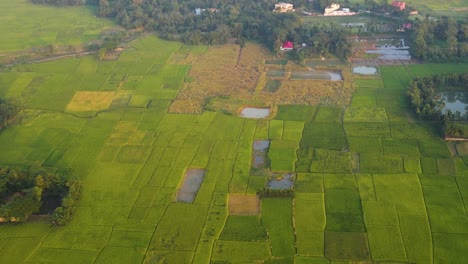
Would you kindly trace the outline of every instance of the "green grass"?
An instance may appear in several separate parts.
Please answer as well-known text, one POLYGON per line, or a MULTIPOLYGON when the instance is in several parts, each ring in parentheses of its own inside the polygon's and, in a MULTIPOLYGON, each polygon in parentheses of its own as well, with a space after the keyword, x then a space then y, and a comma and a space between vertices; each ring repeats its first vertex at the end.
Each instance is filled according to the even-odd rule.
POLYGON ((36 5, 24 0, 12 2, 3 0, 0 3, 0 8, 3 14, 0 30, 5 33, 3 35, 3 40, 0 46, 1 52, 12 52, 51 45, 64 46, 82 44, 100 38, 100 35, 105 29, 113 27, 113 23, 109 20, 104 18, 96 17, 93 9, 86 7, 62 7, 58 8, 45 5, 36 5))

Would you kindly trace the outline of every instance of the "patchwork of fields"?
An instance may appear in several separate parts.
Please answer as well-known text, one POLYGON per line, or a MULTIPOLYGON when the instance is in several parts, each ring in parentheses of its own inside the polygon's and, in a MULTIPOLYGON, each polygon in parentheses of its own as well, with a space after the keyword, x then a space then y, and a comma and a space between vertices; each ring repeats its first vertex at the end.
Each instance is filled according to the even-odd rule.
MULTIPOLYGON (((430 125, 414 120, 409 114, 405 95, 406 87, 412 77, 442 72, 467 72, 468 65, 417 65, 379 68, 381 75, 372 78, 354 76, 355 92, 348 107, 332 105, 278 105, 276 116, 270 120, 246 119, 217 112, 205 111, 199 114, 175 114, 168 111, 176 100, 190 100, 181 93, 200 83, 192 68, 201 67, 181 62, 192 56, 202 60, 217 48, 192 47, 148 37, 132 43, 116 61, 99 61, 92 56, 37 64, 21 65, 8 72, 0 72, 0 97, 21 97, 25 107, 18 122, 0 133, 0 164, 12 166, 49 166, 80 178, 84 186, 73 220, 68 226, 53 228, 46 222, 36 221, 15 225, 0 225, 0 263, 211 263, 336 263, 342 261, 417 263, 456 263, 465 258, 468 245, 468 145, 459 142, 449 149, 430 125), (265 173, 252 173, 252 146, 255 140, 270 140, 268 165, 272 172, 295 172, 294 197, 257 199, 255 193, 266 185, 269 176, 265 173), (174 202, 186 171, 191 168, 204 168, 206 173, 193 203, 174 202)), ((254 95, 267 94, 259 84, 267 68, 260 62, 252 91, 254 95)), ((288 80, 292 87, 303 80, 288 80)), ((245 62, 245 70, 252 63, 245 62)))

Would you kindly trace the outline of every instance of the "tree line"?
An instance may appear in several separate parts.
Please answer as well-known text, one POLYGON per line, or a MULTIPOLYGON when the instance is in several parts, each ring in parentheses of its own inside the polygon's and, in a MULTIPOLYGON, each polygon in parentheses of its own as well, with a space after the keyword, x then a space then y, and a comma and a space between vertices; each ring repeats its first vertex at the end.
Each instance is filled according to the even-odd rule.
MULTIPOLYGON (((448 74, 434 75, 422 78, 414 78, 412 84, 407 92, 410 100, 410 104, 420 118, 425 120, 440 121, 441 128, 445 137, 465 137, 465 132, 459 121, 463 121, 468 120, 468 112, 464 113, 457 112, 453 114, 450 110, 443 113, 444 102, 440 100, 440 92, 448 90, 468 92, 468 73, 462 73, 458 74, 454 73, 446 73, 448 74)), ((467 93, 460 93, 460 101, 465 102, 468 106, 468 97, 467 93)))
POLYGON ((456 21, 447 17, 443 17, 440 19, 431 19, 427 18, 414 24, 414 30, 412 36, 412 55, 416 58, 427 61, 443 62, 444 61, 468 61, 468 21, 456 21))
POLYGON ((81 191, 81 185, 79 181, 73 178, 67 177, 57 173, 53 173, 45 170, 32 171, 0 167, 0 222, 25 222, 32 214, 40 212, 44 205, 44 201, 57 201, 58 208, 46 208, 44 213, 51 213, 51 220, 53 225, 64 225, 71 219, 72 211, 81 191), (48 209, 53 211, 47 212, 48 209))
MULTIPOLYGON (((192 45, 203 44, 223 44, 234 40, 242 46, 246 40, 258 41, 273 51, 277 51, 283 42, 287 40, 302 43, 308 42, 313 44, 306 54, 328 53, 335 54, 342 59, 350 54, 350 43, 346 37, 348 32, 337 26, 332 27, 326 26, 308 26, 303 24, 299 16, 294 13, 278 13, 272 12, 276 0, 261 0, 257 1, 243 0, 197 0, 193 1, 177 0, 153 0, 149 1, 135 0, 100 0, 98 1, 84 1, 88 4, 98 4, 98 16, 113 18, 119 24, 128 29, 142 29, 152 31, 157 31, 162 38, 181 41, 192 45), (194 10, 198 8, 202 10, 198 15, 194 10)), ((312 9, 314 4, 308 1, 293 0, 295 8, 307 8, 312 9)), ((75 0, 32 0, 36 1, 59 2, 84 2, 75 0)))

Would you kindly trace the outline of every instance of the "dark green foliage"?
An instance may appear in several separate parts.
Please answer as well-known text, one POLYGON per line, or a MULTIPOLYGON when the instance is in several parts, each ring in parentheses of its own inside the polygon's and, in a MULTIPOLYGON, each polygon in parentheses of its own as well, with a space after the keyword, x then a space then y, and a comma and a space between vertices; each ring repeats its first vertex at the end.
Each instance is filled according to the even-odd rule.
POLYGON ((260 219, 256 216, 235 216, 231 215, 228 218, 224 227, 223 231, 220 236, 220 239, 225 240, 253 241, 265 241, 267 237, 265 229, 261 226, 260 219))
MULTIPOLYGON (((450 110, 443 114, 442 110, 444 103, 439 97, 439 92, 450 89, 451 90, 457 90, 468 91, 468 73, 462 73, 458 74, 452 73, 450 74, 434 75, 422 78, 415 78, 408 92, 412 107, 420 118, 430 120, 443 121, 437 125, 439 125, 445 137, 464 137, 464 130, 462 126, 454 121, 459 120, 464 120, 468 119, 468 112, 462 113, 458 112, 453 114, 450 110)), ((466 100, 463 98, 458 98, 461 100, 466 100)))
POLYGON ((0 98, 0 129, 4 128, 5 127, 12 121, 13 121, 20 110, 20 105, 18 101, 14 99, 4 99, 0 98))
POLYGON ((443 17, 440 19, 426 19, 414 24, 414 31, 411 37, 413 44, 411 47, 413 56, 419 59, 438 62, 449 61, 453 62, 456 61, 466 61, 468 58, 468 29, 466 21, 456 21, 447 17, 443 17))
POLYGON ((16 169, 0 168, 0 197, 1 201, 0 212, 0 217, 8 221, 26 221, 31 214, 39 212, 44 200, 52 198, 61 199, 61 207, 56 208, 53 214, 53 224, 64 225, 71 217, 72 208, 79 196, 81 189, 80 183, 74 179, 69 179, 61 175, 44 170, 32 171, 27 171, 16 169))

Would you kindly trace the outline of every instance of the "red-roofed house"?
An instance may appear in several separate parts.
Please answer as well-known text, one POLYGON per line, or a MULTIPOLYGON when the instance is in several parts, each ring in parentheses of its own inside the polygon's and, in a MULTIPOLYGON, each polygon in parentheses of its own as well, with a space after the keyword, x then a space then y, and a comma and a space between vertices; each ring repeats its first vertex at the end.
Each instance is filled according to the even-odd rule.
POLYGON ((281 45, 280 50, 284 51, 288 51, 293 50, 294 47, 292 42, 291 41, 287 41, 285 42, 284 42, 282 46, 281 45))
POLYGON ((404 10, 405 8, 406 3, 402 1, 393 1, 392 4, 392 6, 398 8, 400 10, 404 10))

